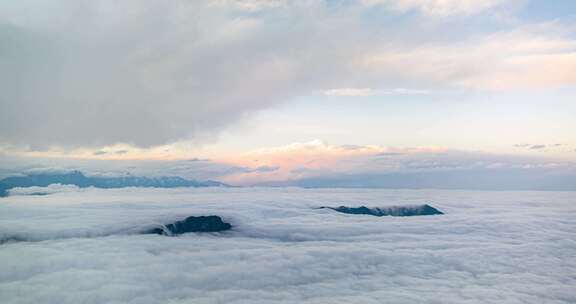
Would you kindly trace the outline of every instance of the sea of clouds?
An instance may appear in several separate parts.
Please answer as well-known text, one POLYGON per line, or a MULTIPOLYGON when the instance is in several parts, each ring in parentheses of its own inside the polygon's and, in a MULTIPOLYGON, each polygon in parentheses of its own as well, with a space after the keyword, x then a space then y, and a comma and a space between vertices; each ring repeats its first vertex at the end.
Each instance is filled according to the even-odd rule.
POLYGON ((14 190, 11 195, 0 200, 0 303, 291 303, 576 303, 576 192, 515 192, 493 191, 254 188, 138 189, 78 189, 53 186, 41 196, 21 190, 14 190), (233 225, 233 231, 207 234, 187 234, 177 237, 138 234, 141 230, 194 215, 218 215, 233 225), (447 214, 443 215, 412 217, 379 217, 345 214, 315 207, 330 205, 371 206, 410 205, 428 203, 447 214))

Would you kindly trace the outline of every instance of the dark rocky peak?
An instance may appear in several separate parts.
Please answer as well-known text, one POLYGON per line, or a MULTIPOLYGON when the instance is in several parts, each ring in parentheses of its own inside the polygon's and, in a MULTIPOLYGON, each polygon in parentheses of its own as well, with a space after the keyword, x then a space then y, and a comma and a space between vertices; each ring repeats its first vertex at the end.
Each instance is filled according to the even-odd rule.
POLYGON ((372 207, 370 208, 365 206, 355 207, 349 207, 345 206, 333 207, 323 206, 319 209, 323 209, 325 208, 334 210, 338 212, 350 214, 361 214, 377 216, 410 216, 433 215, 444 214, 444 213, 433 207, 427 204, 422 205, 401 206, 379 207, 372 207))
POLYGON ((223 221, 219 216, 212 215, 210 216, 190 216, 184 220, 160 226, 144 232, 144 234, 156 234, 169 236, 192 232, 218 232, 232 229, 232 225, 223 221))

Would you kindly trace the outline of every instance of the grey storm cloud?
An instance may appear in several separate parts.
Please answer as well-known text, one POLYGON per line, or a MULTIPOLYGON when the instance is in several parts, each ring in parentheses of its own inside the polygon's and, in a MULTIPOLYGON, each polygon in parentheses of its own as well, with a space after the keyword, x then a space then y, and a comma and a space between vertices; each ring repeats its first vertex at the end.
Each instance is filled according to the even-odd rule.
POLYGON ((347 69, 347 60, 356 44, 350 33, 354 26, 343 13, 325 14, 326 7, 311 5, 304 10, 296 4, 277 12, 272 6, 268 15, 259 14, 255 9, 213 1, 111 1, 63 0, 40 2, 23 0, 0 4, 0 142, 29 145, 33 148, 43 148, 54 145, 65 146, 94 146, 123 142, 141 146, 150 146, 168 143, 183 139, 201 140, 208 138, 250 113, 323 85, 347 69), (317 37, 322 37, 322 45, 318 44, 317 37), (323 14, 321 23, 315 18, 323 14))

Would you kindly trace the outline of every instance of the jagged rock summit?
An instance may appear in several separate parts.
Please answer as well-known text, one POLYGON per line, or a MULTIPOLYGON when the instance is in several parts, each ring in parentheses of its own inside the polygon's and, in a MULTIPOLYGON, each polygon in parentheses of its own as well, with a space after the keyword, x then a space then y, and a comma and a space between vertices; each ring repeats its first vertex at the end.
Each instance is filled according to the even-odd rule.
POLYGON ((378 207, 374 207, 370 208, 365 206, 355 207, 349 207, 345 206, 333 207, 323 206, 319 209, 325 209, 323 208, 331 209, 338 212, 350 214, 361 214, 377 216, 411 216, 434 215, 445 214, 437 209, 427 204, 422 205, 402 206, 378 207))
POLYGON ((232 225, 223 221, 219 216, 212 215, 210 216, 190 216, 184 220, 161 226, 144 232, 144 234, 156 234, 169 236, 192 232, 218 232, 232 229, 232 225))

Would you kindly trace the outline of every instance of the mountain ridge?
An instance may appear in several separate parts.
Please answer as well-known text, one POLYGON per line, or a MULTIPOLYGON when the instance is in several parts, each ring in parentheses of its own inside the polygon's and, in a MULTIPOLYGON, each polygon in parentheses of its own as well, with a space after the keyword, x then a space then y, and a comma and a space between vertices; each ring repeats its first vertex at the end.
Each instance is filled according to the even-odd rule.
POLYGON ((216 181, 208 180, 204 181, 190 180, 177 176, 164 176, 156 177, 134 176, 109 177, 95 176, 87 176, 80 171, 73 171, 65 173, 48 173, 28 174, 21 176, 11 176, 0 180, 0 197, 8 196, 8 190, 17 187, 31 187, 36 186, 45 187, 52 184, 75 185, 81 188, 92 187, 108 189, 113 188, 138 187, 163 188, 190 187, 229 187, 229 185, 216 181))

